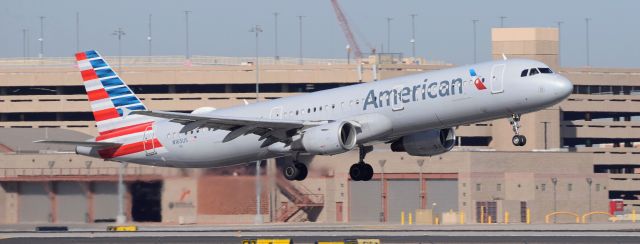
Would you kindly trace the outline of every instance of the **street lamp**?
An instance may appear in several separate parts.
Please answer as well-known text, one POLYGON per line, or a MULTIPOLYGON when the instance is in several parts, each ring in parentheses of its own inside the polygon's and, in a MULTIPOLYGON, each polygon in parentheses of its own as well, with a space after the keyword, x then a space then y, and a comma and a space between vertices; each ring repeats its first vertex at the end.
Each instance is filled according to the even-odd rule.
POLYGON ((45 16, 39 16, 40 22, 40 36, 38 39, 40 45, 40 49, 39 58, 42 58, 44 55, 44 22, 45 16))
MULTIPOLYGON (((553 184, 553 206, 554 212, 557 212, 557 185, 558 179, 555 177, 554 176, 551 180, 553 184)), ((557 221, 557 218, 555 214, 554 216, 554 223, 558 222, 557 221)))
POLYGON ((556 21, 555 23, 557 24, 558 32, 558 41, 559 39, 558 48, 558 66, 562 66, 561 58, 562 56, 561 52, 562 38, 562 32, 561 28, 563 23, 565 22, 561 21, 556 21))
MULTIPOLYGON (((260 205, 261 201, 261 189, 262 189, 260 177, 260 170, 261 160, 257 160, 256 163, 256 210, 255 223, 258 224, 263 223, 263 219, 262 217, 260 205)), ((260 80, 259 71, 259 34, 263 31, 260 25, 256 25, 249 31, 255 34, 255 46, 256 58, 255 62, 256 66, 256 103, 259 99, 259 84, 260 80)))
POLYGON ((388 17, 386 18, 387 22, 387 53, 391 53, 391 21, 394 19, 390 17, 388 17))
POLYGON ((185 43, 186 45, 185 56, 187 60, 188 63, 190 59, 190 55, 189 38, 189 14, 193 11, 186 10, 185 12, 184 10, 185 16, 185 25, 186 29, 185 36, 185 43))
POLYGON ((276 61, 279 60, 278 49, 278 17, 279 13, 277 12, 275 12, 273 13, 274 17, 274 27, 275 25, 274 34, 275 38, 274 51, 274 58, 276 61))
POLYGON ((476 26, 479 21, 480 20, 474 19, 472 20, 473 26, 473 57, 474 63, 477 63, 477 37, 476 26))
POLYGON ((122 29, 120 26, 119 28, 112 33, 113 36, 117 36, 118 40, 118 71, 121 75, 122 72, 121 65, 121 42, 122 36, 126 35, 126 34, 122 29))
POLYGON ((500 28, 504 28, 504 20, 508 17, 504 16, 500 16, 499 19, 500 17, 500 28))
MULTIPOLYGON (((593 181, 592 178, 586 178, 586 181, 588 185, 589 190, 588 199, 589 197, 588 208, 588 212, 591 213, 592 211, 592 185, 593 181)), ((589 221, 591 222, 591 214, 589 217, 589 221)))
POLYGON ((590 29, 589 28, 589 24, 591 20, 591 18, 587 18, 589 17, 585 18, 586 28, 586 63, 587 67, 590 67, 590 41, 589 37, 590 37, 589 33, 590 29))
POLYGON ((386 222, 385 213, 386 209, 384 209, 385 203, 385 197, 386 199, 384 188, 385 183, 384 180, 384 165, 386 164, 386 160, 384 159, 382 159, 378 161, 378 162, 381 168, 381 178, 380 182, 381 194, 381 206, 383 207, 380 218, 381 222, 386 222))
POLYGON ((350 54, 351 48, 349 44, 346 45, 347 59, 347 64, 350 64, 350 54))
POLYGON ((255 33, 255 53, 256 59, 255 57, 256 71, 256 102, 258 102, 259 98, 259 85, 260 81, 259 70, 259 34, 263 31, 260 25, 255 25, 249 32, 255 33))
POLYGON ((303 56, 302 39, 303 32, 302 25, 302 19, 306 16, 299 15, 301 16, 297 16, 299 21, 299 64, 302 65, 303 63, 303 56))
POLYGON ((412 36, 410 42, 412 45, 412 56, 415 60, 416 55, 415 50, 416 46, 415 45, 416 41, 415 40, 415 16, 416 18, 417 14, 411 14, 412 31, 412 36))

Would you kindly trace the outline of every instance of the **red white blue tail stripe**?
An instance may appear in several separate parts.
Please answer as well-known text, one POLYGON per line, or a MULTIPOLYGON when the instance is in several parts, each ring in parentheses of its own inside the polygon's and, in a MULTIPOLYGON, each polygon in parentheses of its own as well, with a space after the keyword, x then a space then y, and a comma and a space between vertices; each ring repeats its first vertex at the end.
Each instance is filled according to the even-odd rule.
POLYGON ((101 56, 98 52, 92 50, 84 52, 80 52, 75 55, 95 120, 99 134, 95 141, 114 142, 124 144, 120 147, 99 151, 100 155, 104 158, 111 158, 143 152, 151 147, 155 149, 162 146, 155 136, 145 138, 144 134, 149 133, 154 136, 153 125, 154 119, 146 116, 136 115, 128 115, 126 111, 141 110, 147 110, 147 108, 111 67, 101 56))

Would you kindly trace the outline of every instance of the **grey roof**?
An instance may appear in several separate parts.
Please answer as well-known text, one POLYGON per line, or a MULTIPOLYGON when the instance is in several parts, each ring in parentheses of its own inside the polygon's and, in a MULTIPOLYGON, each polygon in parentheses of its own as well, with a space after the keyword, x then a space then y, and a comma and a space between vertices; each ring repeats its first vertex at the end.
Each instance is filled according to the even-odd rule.
POLYGON ((71 152, 75 151, 75 147, 68 145, 33 143, 33 141, 40 140, 58 140, 83 141, 92 138, 92 136, 79 132, 65 129, 53 128, 0 128, 0 144, 2 144, 14 151, 20 153, 37 153, 41 151, 56 151, 71 152))

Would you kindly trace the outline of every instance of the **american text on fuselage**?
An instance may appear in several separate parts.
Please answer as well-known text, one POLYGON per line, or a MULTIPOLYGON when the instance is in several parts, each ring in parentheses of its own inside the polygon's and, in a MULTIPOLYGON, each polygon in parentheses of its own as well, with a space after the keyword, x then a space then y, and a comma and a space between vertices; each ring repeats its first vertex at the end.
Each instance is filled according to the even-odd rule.
POLYGON ((449 81, 450 80, 445 80, 438 82, 433 82, 429 83, 429 79, 425 79, 422 83, 411 86, 402 86, 387 90, 381 90, 377 91, 373 89, 369 90, 363 106, 363 110, 367 110, 373 108, 381 108, 385 106, 391 106, 403 103, 415 102, 421 100, 433 99, 439 97, 444 97, 463 93, 463 78, 456 78, 449 81))

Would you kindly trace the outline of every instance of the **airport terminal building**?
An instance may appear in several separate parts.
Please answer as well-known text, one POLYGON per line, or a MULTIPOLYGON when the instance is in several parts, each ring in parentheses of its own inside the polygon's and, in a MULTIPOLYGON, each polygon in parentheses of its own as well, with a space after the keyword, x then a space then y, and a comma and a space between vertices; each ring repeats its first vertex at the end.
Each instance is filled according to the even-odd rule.
MULTIPOLYGON (((451 152, 431 157, 417 157, 391 152, 388 145, 380 145, 364 159, 374 167, 375 174, 371 182, 351 181, 348 175, 349 166, 358 160, 357 152, 310 158, 310 174, 307 180, 290 182, 281 177, 279 167, 285 159, 269 160, 263 164, 260 210, 266 222, 385 223, 401 223, 402 213, 414 215, 422 209, 431 209, 433 216, 442 219, 443 213, 458 213, 457 222, 474 223, 501 222, 518 223, 544 223, 546 215, 555 212, 570 213, 556 216, 556 222, 574 222, 576 217, 592 212, 629 213, 640 205, 640 69, 585 67, 560 67, 558 30, 553 28, 498 28, 492 30, 492 50, 495 59, 523 57, 543 61, 574 83, 574 92, 568 99, 557 105, 522 117, 522 132, 529 139, 525 147, 511 145, 512 129, 507 119, 464 125, 456 129, 457 145, 451 152)), ((30 143, 38 139, 83 140, 96 135, 95 124, 79 73, 71 58, 0 59, 0 223, 88 223, 113 221, 118 212, 118 164, 73 154, 73 148, 30 143)), ((124 211, 129 221, 173 223, 252 223, 257 210, 255 164, 215 169, 180 169, 126 164, 124 179, 126 186, 124 211)), ((184 59, 176 57, 123 57, 120 75, 150 109, 185 112, 201 107, 225 108, 255 101, 255 66, 252 58, 206 57, 193 56, 187 66, 184 59)), ((361 68, 347 60, 307 59, 301 66, 296 60, 263 58, 260 68, 260 99, 271 99, 415 73, 447 68, 454 65, 440 62, 421 62, 417 64, 379 55, 366 59, 361 68)), ((591 221, 608 221, 608 214, 594 215, 591 221)), ((115 68, 116 59, 107 57, 115 68)))

